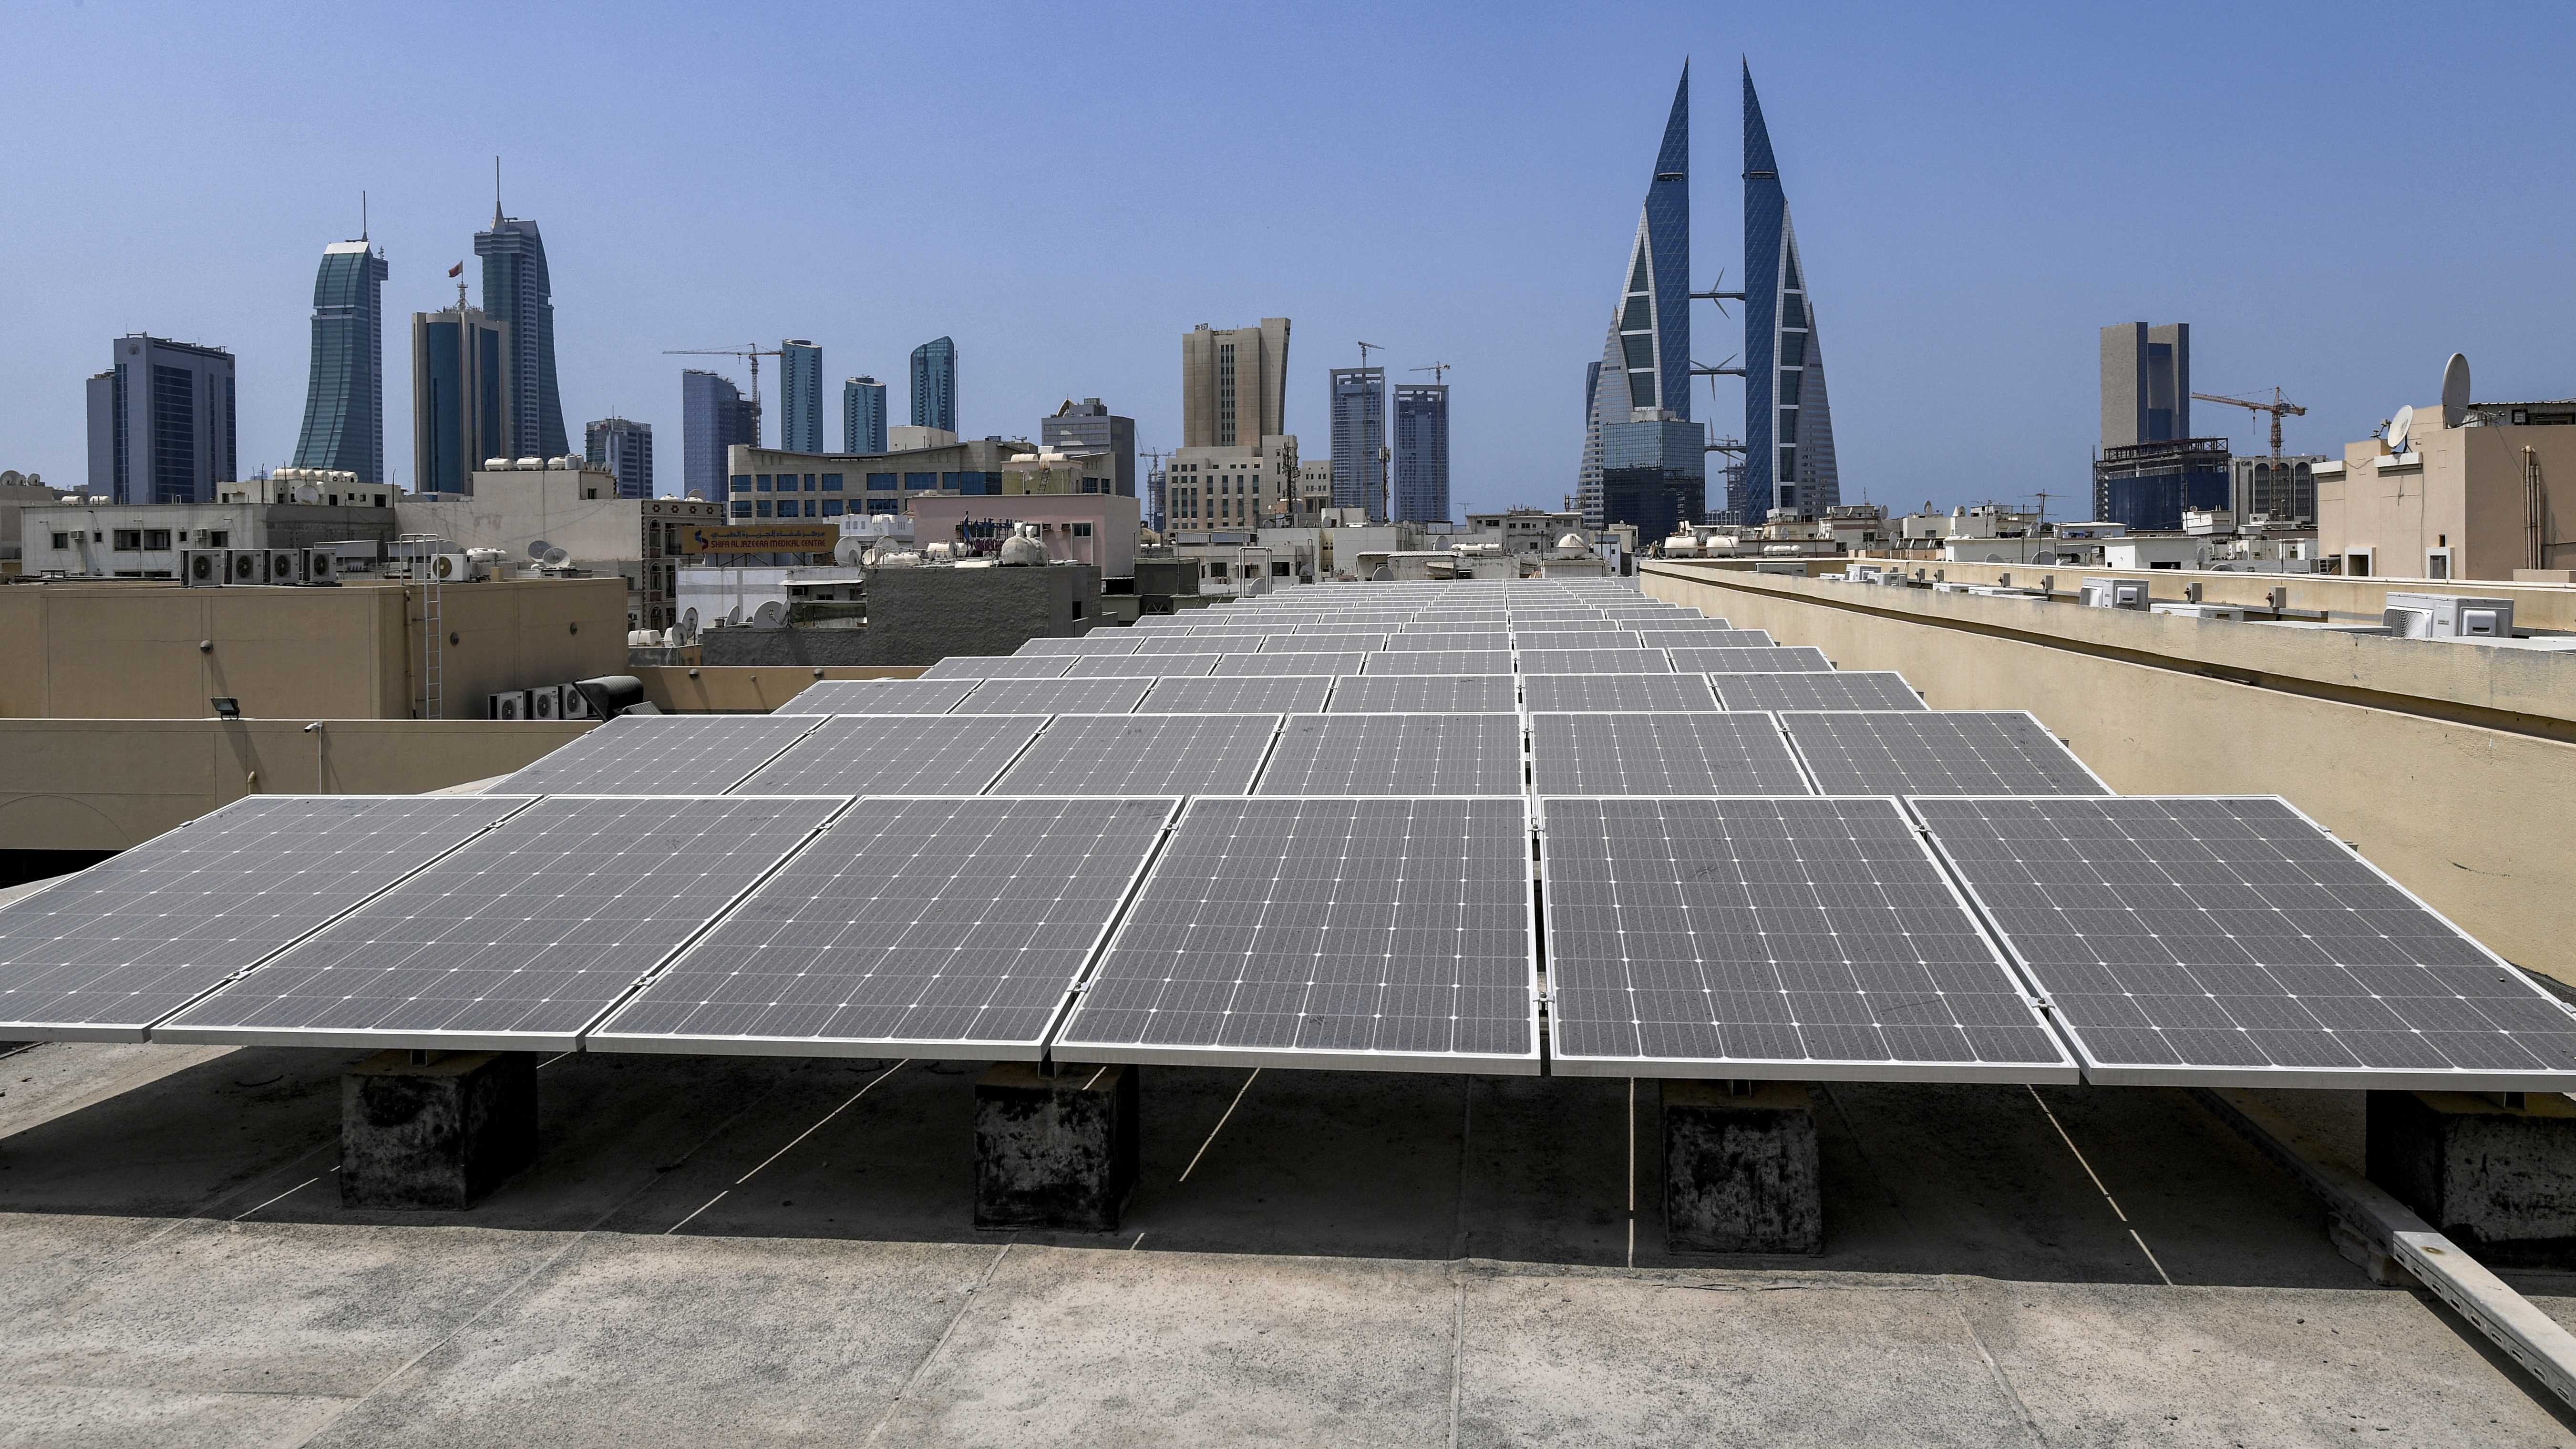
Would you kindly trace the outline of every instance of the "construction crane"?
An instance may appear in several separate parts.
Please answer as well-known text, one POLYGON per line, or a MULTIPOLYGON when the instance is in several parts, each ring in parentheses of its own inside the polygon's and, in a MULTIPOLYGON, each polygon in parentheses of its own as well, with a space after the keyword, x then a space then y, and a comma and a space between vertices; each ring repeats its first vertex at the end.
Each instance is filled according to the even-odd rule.
MULTIPOLYGON (((751 397, 756 414, 759 410, 760 393, 759 384, 759 359, 764 356, 778 357, 783 355, 780 349, 758 349, 756 342, 737 349, 689 349, 665 350, 663 355, 721 355, 748 359, 751 379, 751 397)), ((755 438, 752 446, 759 446, 759 440, 755 438)))
POLYGON ((1453 365, 1442 362, 1426 366, 1411 368, 1411 372, 1432 371, 1435 375, 1435 386, 1445 382, 1445 371, 1451 369, 1453 365))
POLYGON ((2270 456, 2275 459, 2282 457, 2282 435, 2281 420, 2284 415, 2304 415, 2307 410, 2302 406, 2286 403, 2280 389, 2276 387, 2271 402, 2195 392, 2190 395, 2194 399, 2242 407, 2254 412, 2270 414, 2270 456))

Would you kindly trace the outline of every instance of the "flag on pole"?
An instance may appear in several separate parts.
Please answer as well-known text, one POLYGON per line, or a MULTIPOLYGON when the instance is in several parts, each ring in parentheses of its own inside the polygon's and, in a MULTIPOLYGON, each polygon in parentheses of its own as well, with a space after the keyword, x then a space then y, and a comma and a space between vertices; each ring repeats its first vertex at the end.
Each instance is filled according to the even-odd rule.
POLYGON ((447 275, 450 279, 460 276, 464 265, 461 260, 448 270, 447 275))

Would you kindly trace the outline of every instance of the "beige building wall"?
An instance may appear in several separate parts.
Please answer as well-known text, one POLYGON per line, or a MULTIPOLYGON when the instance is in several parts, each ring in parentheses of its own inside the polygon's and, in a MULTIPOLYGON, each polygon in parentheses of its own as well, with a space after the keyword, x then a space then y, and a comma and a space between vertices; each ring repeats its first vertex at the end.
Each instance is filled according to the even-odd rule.
POLYGON ((2029 709, 2114 789, 2124 793, 2280 794, 2508 960, 2576 983, 2576 852, 2564 848, 2569 800, 2576 800, 2575 658, 2426 641, 2307 634, 2258 626, 2003 598, 1827 583, 1702 564, 1650 563, 1641 568, 1643 592, 1822 650, 1839 669, 1900 670, 1936 709, 2029 709))
POLYGON ((2420 580, 2435 577, 2437 553, 2448 551, 2447 579, 2509 581, 2517 569, 2576 567, 2576 427, 2560 425, 2444 428, 2440 406, 2417 407, 2408 456, 2419 461, 2401 464, 2376 438, 2345 445, 2341 473, 2321 472, 2316 479, 2320 553, 2331 559, 2367 551, 2376 577, 2420 580), (2529 506, 2529 470, 2536 466, 2539 486, 2539 557, 2535 557, 2529 506))
POLYGON ((1183 336, 1183 447, 1254 447, 1259 439, 1284 433, 1284 402, 1290 323, 1288 318, 1264 318, 1257 327, 1214 329, 1204 324, 1183 336))

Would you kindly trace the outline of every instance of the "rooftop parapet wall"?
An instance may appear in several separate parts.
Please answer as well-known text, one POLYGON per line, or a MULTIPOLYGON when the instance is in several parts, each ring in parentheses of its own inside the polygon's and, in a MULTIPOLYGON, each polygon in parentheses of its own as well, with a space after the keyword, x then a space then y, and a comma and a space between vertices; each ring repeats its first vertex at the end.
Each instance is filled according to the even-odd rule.
MULTIPOLYGON (((1653 562, 1641 568, 1643 592, 1770 632, 1784 644, 1815 644, 1842 670, 1900 670, 1937 709, 2028 709, 2121 793, 2250 793, 2283 795, 2510 961, 2576 983, 2576 849, 2568 848, 2569 806, 2576 787, 2576 658, 2447 642, 2359 637, 1996 597, 1825 582, 1705 564, 1653 562)), ((2159 583, 2192 577, 2264 584, 2264 576, 2154 574, 2159 583)))

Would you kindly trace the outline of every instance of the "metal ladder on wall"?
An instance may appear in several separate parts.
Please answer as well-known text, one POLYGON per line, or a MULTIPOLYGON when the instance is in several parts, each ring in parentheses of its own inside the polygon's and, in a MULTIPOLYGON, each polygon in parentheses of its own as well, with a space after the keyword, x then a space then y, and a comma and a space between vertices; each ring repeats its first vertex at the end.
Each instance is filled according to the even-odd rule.
POLYGON ((422 719, 443 719, 443 616, 441 583, 432 567, 422 585, 423 659, 422 719))

